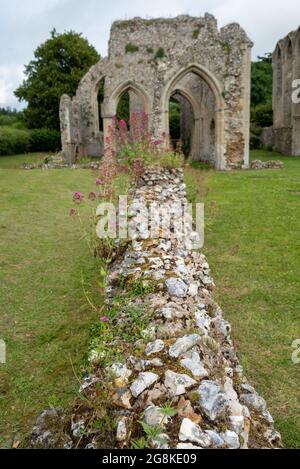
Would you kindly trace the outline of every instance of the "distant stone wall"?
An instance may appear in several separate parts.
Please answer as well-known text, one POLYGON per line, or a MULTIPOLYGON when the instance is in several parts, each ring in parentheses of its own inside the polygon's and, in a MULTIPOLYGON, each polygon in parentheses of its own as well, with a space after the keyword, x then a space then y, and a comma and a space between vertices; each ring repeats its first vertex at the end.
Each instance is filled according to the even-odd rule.
POLYGON ((274 136, 273 149, 282 153, 295 156, 300 156, 300 103, 293 103, 292 98, 292 94, 295 90, 293 83, 294 80, 300 80, 300 26, 297 31, 292 31, 284 38, 277 43, 273 56, 273 100, 274 122, 274 136))
POLYGON ((191 228, 175 234, 174 229, 169 237, 162 229, 158 239, 148 239, 148 223, 141 223, 144 207, 154 203, 166 206, 178 204, 178 212, 174 212, 175 221, 181 210, 180 206, 187 202, 182 170, 165 170, 158 168, 149 168, 137 184, 130 210, 130 227, 138 227, 136 239, 130 243, 124 255, 114 265, 109 274, 106 291, 108 307, 117 313, 112 326, 116 332, 109 344, 110 357, 115 357, 121 346, 118 330, 131 318, 132 311, 140 310, 146 327, 134 341, 124 347, 122 355, 110 362, 103 348, 90 350, 90 359, 94 372, 85 378, 80 391, 86 399, 80 399, 68 415, 59 410, 45 411, 39 418, 33 431, 32 444, 37 447, 131 448, 135 442, 143 437, 146 441, 145 446, 159 449, 244 448, 272 448, 281 446, 280 434, 274 430, 274 423, 264 400, 248 382, 239 363, 231 336, 231 326, 214 298, 215 286, 207 260, 201 252, 192 249, 192 242, 197 236, 191 228), (138 281, 152 287, 151 291, 142 292, 134 297, 131 292, 138 281), (157 432, 151 438, 142 430, 141 421, 157 432), (126 308, 121 306, 121 296, 126 300, 126 308), (98 424, 104 415, 106 424, 98 424), (122 292, 117 290, 122 280, 122 292))
POLYGON ((214 121, 214 134, 212 146, 209 151, 201 148, 201 139, 207 145, 207 129, 211 129, 205 106, 201 106, 201 99, 195 90, 186 90, 185 96, 195 109, 200 102, 199 119, 193 128, 194 137, 192 159, 210 158, 217 169, 223 169, 248 166, 249 160, 249 129, 251 42, 242 28, 236 23, 218 29, 216 19, 207 13, 204 18, 181 16, 171 19, 160 19, 148 20, 137 18, 127 21, 117 21, 112 25, 109 43, 109 57, 100 60, 83 78, 71 103, 63 96, 61 104, 62 145, 67 160, 81 156, 101 155, 102 151, 99 142, 99 118, 97 97, 100 82, 104 79, 104 99, 101 110, 104 132, 104 142, 107 135, 120 98, 125 91, 134 92, 142 104, 142 108, 149 116, 149 129, 156 137, 169 136, 169 100, 184 79, 193 77, 209 89, 211 99, 209 116, 213 113, 214 121), (71 137, 65 130, 71 127, 71 137), (201 128, 201 118, 204 122, 201 128))

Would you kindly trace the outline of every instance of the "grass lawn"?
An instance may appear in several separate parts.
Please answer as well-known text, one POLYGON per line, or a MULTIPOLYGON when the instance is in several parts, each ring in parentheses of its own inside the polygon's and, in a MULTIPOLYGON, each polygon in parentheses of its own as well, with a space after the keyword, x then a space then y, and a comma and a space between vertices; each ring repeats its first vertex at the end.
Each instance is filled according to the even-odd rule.
POLYGON ((79 374, 86 354, 90 324, 95 321, 97 315, 87 304, 82 291, 81 270, 93 298, 100 302, 101 298, 97 288, 97 261, 91 256, 86 244, 80 237, 77 220, 68 216, 68 209, 73 206, 72 195, 74 191, 88 192, 94 189, 94 177, 90 170, 37 170, 27 171, 15 169, 25 162, 31 162, 44 159, 45 155, 22 155, 13 157, 0 157, 0 185, 1 189, 0 236, 0 339, 4 339, 7 345, 7 364, 0 364, 0 447, 11 446, 12 442, 19 440, 30 430, 33 421, 41 410, 50 405, 64 405, 73 399, 79 386, 72 368, 79 374))
POLYGON ((299 386, 300 364, 294 365, 291 360, 293 340, 300 338, 300 158, 284 157, 278 154, 261 151, 252 151, 252 159, 281 159, 285 164, 285 170, 217 172, 210 170, 197 170, 189 168, 185 171, 190 200, 204 202, 206 218, 205 249, 217 286, 217 298, 233 328, 233 336, 239 356, 249 379, 266 399, 287 447, 300 448, 300 401, 299 386))
MULTIPOLYGON (((78 385, 73 369, 79 374, 84 363, 90 326, 98 317, 87 304, 82 291, 81 272, 94 300, 100 303, 101 297, 97 290, 97 261, 91 255, 84 241, 80 239, 77 222, 68 216, 68 209, 73 206, 71 196, 74 191, 88 192, 93 189, 94 178, 89 170, 38 170, 26 171, 17 169, 22 163, 44 158, 44 155, 23 155, 15 157, 0 157, 1 210, 0 215, 0 338, 7 342, 7 364, 0 364, 0 447, 6 447, 19 440, 30 430, 33 421, 41 410, 49 405, 65 405, 76 396, 78 385)), ((284 157, 273 153, 255 151, 251 158, 267 159, 278 158, 285 162, 285 170, 217 172, 209 169, 186 168, 186 179, 191 200, 206 202, 206 229, 205 252, 211 265, 216 283, 218 299, 233 327, 233 335, 239 356, 249 378, 266 399, 287 447, 300 448, 300 402, 298 385, 300 366, 291 364, 292 342, 300 336, 300 159, 284 157)))

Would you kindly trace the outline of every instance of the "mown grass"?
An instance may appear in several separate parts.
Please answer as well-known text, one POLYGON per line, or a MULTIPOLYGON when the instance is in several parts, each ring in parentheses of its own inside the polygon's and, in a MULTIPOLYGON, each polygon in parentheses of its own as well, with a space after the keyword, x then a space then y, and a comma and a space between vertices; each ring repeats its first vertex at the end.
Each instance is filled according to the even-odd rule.
POLYGON ((90 253, 87 246, 80 236, 77 220, 68 216, 68 209, 73 206, 72 195, 74 191, 88 192, 94 189, 95 176, 88 170, 37 170, 27 171, 9 168, 19 167, 23 162, 42 160, 46 155, 23 155, 12 157, 0 157, 1 210, 0 215, 0 337, 7 343, 7 363, 0 366, 0 447, 10 447, 13 442, 21 440, 31 428, 32 423, 41 410, 50 405, 65 405, 75 397, 79 386, 75 374, 80 374, 88 348, 89 326, 97 320, 97 313, 93 312, 84 298, 81 281, 82 271, 86 288, 95 303, 101 305, 102 300, 97 285, 99 263, 90 253))
POLYGON ((299 381, 300 366, 292 363, 292 342, 300 336, 300 159, 263 151, 252 151, 252 159, 279 159, 285 162, 285 170, 217 172, 210 170, 186 168, 186 179, 190 200, 205 202, 206 229, 204 250, 211 265, 217 288, 217 297, 233 327, 233 336, 239 356, 249 379, 266 399, 286 446, 292 448, 300 448, 300 414, 299 381))

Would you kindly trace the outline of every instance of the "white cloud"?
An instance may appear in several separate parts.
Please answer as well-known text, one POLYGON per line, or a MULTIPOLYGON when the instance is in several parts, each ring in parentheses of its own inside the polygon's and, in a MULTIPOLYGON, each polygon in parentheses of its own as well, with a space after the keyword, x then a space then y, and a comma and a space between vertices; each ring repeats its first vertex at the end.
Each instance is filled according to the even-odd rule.
POLYGON ((22 71, 23 67, 15 64, 9 65, 0 65, 0 107, 8 107, 16 108, 20 109, 24 107, 24 104, 19 103, 17 99, 14 95, 14 91, 18 85, 22 80, 24 76, 22 71))
POLYGON ((277 41, 293 29, 298 28, 300 21, 300 4, 299 0, 218 0, 153 0, 149 2, 142 0, 112 0, 108 2, 97 0, 12 0, 8 2, 1 0, 0 29, 0 89, 1 105, 18 105, 13 93, 22 80, 22 73, 23 65, 29 62, 32 57, 35 48, 49 37, 49 32, 55 27, 59 32, 72 29, 83 34, 97 49, 102 55, 106 54, 110 28, 113 21, 117 19, 127 19, 134 16, 151 17, 163 16, 168 17, 180 14, 188 14, 196 16, 201 16, 207 11, 213 14, 217 17, 220 27, 230 22, 239 22, 249 35, 255 44, 253 51, 253 57, 272 51, 277 41))

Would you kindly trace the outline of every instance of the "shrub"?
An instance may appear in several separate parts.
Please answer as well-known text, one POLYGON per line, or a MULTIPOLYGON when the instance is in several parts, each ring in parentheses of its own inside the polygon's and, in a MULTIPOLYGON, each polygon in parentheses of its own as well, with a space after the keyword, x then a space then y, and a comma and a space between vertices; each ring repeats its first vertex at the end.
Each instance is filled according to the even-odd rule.
POLYGON ((128 43, 125 48, 126 53, 134 53, 138 51, 139 49, 139 47, 131 43, 128 43))
POLYGON ((9 155, 26 153, 31 152, 57 152, 60 148, 60 134, 58 131, 46 129, 39 129, 35 130, 21 129, 13 126, 0 126, 0 155, 9 155))
POLYGON ((161 59, 165 57, 166 56, 165 51, 162 47, 158 49, 155 56, 155 59, 161 59))
POLYGON ((272 105, 270 104, 258 104, 257 106, 251 109, 251 121, 257 125, 255 126, 264 127, 268 127, 273 125, 273 114, 272 105))
POLYGON ((19 119, 15 116, 7 115, 0 115, 0 126, 10 126, 15 124, 18 120, 19 119))
POLYGON ((200 32, 200 28, 198 28, 194 30, 192 35, 193 39, 197 39, 199 36, 200 32))
POLYGON ((164 152, 159 155, 159 159, 158 162, 161 167, 167 169, 177 169, 184 166, 184 157, 182 153, 180 153, 172 151, 167 151, 169 152, 164 152))
POLYGON ((250 137, 250 148, 251 150, 258 149, 261 147, 261 142, 260 138, 256 135, 253 135, 253 133, 250 137))
POLYGON ((30 151, 35 152, 56 152, 60 150, 61 146, 61 141, 60 132, 52 129, 36 129, 31 131, 30 136, 30 151))
POLYGON ((30 151, 30 131, 26 130, 22 130, 16 129, 12 127, 2 126, 0 129, 0 155, 11 155, 15 154, 26 153, 30 151))

